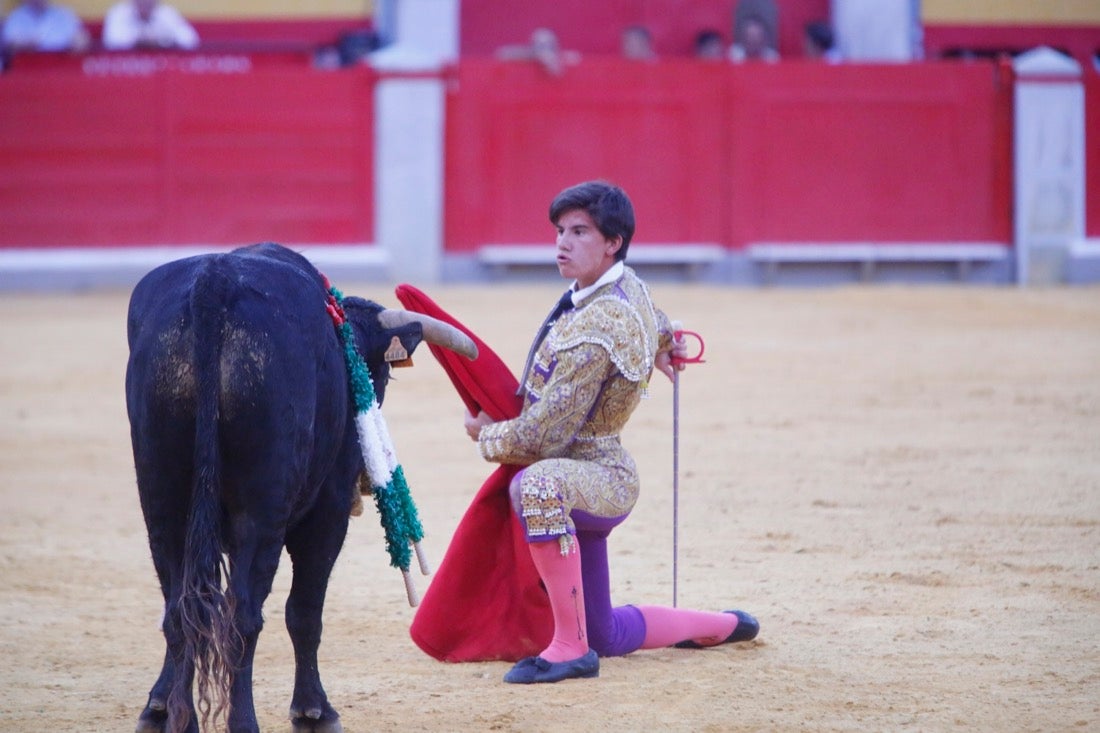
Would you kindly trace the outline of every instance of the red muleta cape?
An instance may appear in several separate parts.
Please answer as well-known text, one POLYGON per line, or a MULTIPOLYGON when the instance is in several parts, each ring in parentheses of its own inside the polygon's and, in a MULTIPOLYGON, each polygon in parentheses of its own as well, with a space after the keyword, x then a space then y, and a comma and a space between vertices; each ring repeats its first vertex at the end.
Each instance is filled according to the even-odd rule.
MULTIPOLYGON (((409 631, 413 641, 427 654, 442 661, 455 662, 500 660, 515 661, 538 653, 551 642, 553 623, 548 598, 530 557, 523 527, 511 508, 507 487, 520 466, 501 465, 488 477, 464 514, 440 565, 419 606, 409 631)), ((432 316, 463 330, 476 344, 480 353, 475 361, 433 344, 428 347, 449 376, 466 408, 476 415, 481 409, 497 421, 519 416, 523 399, 515 394, 519 383, 504 363, 482 340, 414 286, 403 284, 396 287, 396 296, 407 310, 432 316)))

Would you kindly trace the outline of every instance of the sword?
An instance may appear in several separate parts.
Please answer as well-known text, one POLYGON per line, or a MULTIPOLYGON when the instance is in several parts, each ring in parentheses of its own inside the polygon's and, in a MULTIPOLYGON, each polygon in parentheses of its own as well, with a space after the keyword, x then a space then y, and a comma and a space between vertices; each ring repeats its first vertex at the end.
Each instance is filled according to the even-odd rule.
POLYGON ((703 340, 698 333, 684 330, 681 323, 677 321, 672 324, 674 331, 674 342, 681 342, 686 334, 698 340, 699 350, 695 356, 672 357, 671 362, 673 369, 673 523, 672 602, 673 609, 677 607, 678 597, 678 566, 679 486, 679 411, 680 385, 678 364, 705 363, 702 358, 705 347, 703 340))

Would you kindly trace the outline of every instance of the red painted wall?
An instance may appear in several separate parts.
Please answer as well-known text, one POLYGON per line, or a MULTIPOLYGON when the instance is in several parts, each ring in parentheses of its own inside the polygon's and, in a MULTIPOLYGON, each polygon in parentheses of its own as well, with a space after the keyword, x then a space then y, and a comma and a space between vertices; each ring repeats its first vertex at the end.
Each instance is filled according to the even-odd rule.
MULTIPOLYGON (((471 59, 457 65, 448 84, 445 175, 445 243, 450 252, 469 252, 486 243, 546 243, 553 240, 545 208, 556 191, 586 177, 609 177, 625 186, 637 203, 639 242, 714 242, 737 249, 755 241, 1009 241, 1011 237, 1011 84, 992 63, 828 67, 800 62, 748 67, 678 60, 652 65, 589 58, 556 79, 530 64, 471 59)), ((243 57, 249 68, 228 73, 241 56, 100 55, 0 75, 0 154, 6 175, 0 178, 0 247, 168 244, 238 244, 267 239, 293 243, 373 242, 373 74, 365 68, 323 73, 283 58, 243 57), (132 61, 149 74, 123 73, 132 61)), ((1089 232, 1096 234, 1100 139, 1088 141, 1089 232)), ((1094 130, 1100 117, 1096 73, 1088 76, 1088 125, 1094 130)))
POLYGON ((447 102, 445 239, 447 250, 468 251, 483 243, 547 242, 552 230, 544 215, 551 196, 569 184, 588 178, 607 177, 620 183, 633 195, 648 241, 718 241, 727 239, 729 222, 722 203, 728 199, 728 180, 724 175, 728 153, 722 121, 727 104, 724 65, 707 65, 684 61, 651 66, 613 60, 589 61, 568 71, 565 79, 551 79, 531 64, 470 60, 462 63, 447 102))
POLYGON ((289 243, 373 242, 373 76, 366 68, 320 73, 282 58, 265 65, 259 57, 192 54, 110 54, 17 69, 0 77, 0 152, 5 174, 0 180, 0 247, 75 245, 239 244, 271 239, 289 243))
POLYGON ((716 242, 736 249, 758 241, 1010 242, 1011 237, 1010 82, 990 63, 864 66, 799 63, 748 66, 675 61, 650 66, 606 58, 586 60, 556 79, 531 64, 472 59, 461 63, 448 100, 445 234, 448 251, 465 252, 484 244, 549 243, 553 237, 545 212, 551 197, 563 187, 587 178, 606 177, 625 187, 637 204, 639 242, 716 242))
POLYGON ((1086 184, 1086 234, 1091 238, 1100 238, 1100 72, 1094 69, 1085 71, 1086 113, 1086 184))

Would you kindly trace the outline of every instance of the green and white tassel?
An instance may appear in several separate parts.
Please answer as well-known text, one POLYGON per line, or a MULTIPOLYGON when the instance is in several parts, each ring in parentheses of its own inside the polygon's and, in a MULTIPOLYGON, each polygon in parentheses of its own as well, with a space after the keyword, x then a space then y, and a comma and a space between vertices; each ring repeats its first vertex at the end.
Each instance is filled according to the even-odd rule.
MULTIPOLYGON (((355 418, 360 445, 372 491, 384 531, 387 550, 391 558, 390 565, 402 571, 410 606, 418 606, 419 599, 409 571, 411 563, 410 544, 415 551, 422 575, 431 573, 421 545, 424 533, 401 466, 398 462, 393 444, 379 405, 367 366, 355 345, 352 328, 345 318, 335 318, 342 342, 357 413, 355 418)), ((343 295, 335 288, 330 288, 330 293, 341 316, 343 295)))

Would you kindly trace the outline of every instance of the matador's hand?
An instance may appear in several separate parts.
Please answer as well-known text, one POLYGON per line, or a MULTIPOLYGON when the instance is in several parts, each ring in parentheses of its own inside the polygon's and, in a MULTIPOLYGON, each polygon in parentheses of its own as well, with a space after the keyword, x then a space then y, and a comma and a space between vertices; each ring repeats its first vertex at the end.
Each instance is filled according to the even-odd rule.
POLYGON ((678 341, 674 335, 671 350, 659 352, 655 359, 655 367, 664 374, 670 381, 674 380, 675 372, 684 370, 686 366, 685 360, 688 356, 686 341, 681 334, 678 341))
POLYGON ((479 411, 478 415, 474 416, 471 412, 467 411, 464 416, 464 426, 467 433, 473 441, 477 441, 482 427, 489 424, 495 422, 488 414, 483 411, 479 411))

